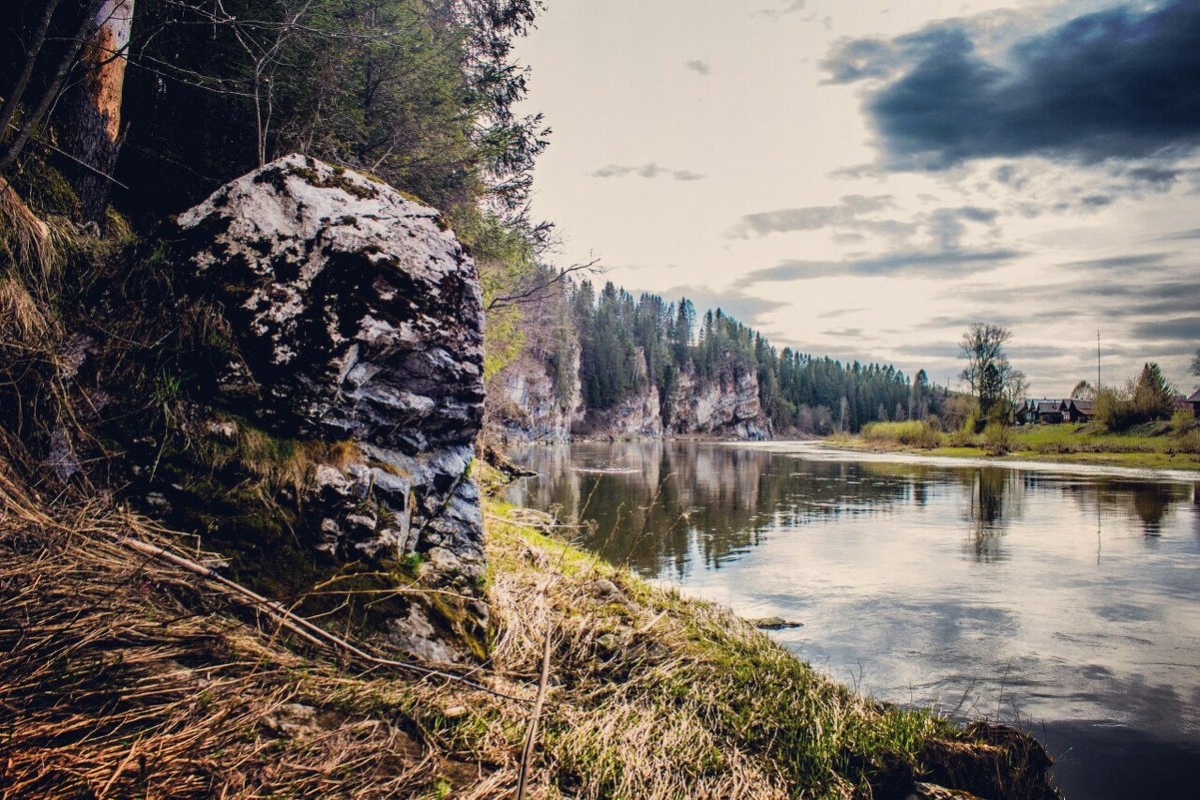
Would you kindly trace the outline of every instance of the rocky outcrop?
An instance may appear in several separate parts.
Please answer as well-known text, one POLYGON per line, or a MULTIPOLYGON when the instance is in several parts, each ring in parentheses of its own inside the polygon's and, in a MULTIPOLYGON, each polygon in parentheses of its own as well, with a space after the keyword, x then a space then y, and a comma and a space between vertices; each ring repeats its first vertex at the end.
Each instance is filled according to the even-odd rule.
POLYGON ((244 448, 247 435, 284 438, 307 458, 293 516, 296 533, 331 567, 361 560, 387 570, 406 563, 434 593, 408 595, 387 623, 392 641, 399 647, 436 660, 456 660, 481 649, 488 621, 480 589, 485 573, 478 491, 468 473, 483 412, 481 294, 473 261, 434 211, 367 177, 293 154, 232 182, 177 219, 183 233, 189 294, 223 320, 223 345, 212 360, 213 419, 208 432, 244 448), (452 597, 462 598, 453 609, 439 598, 452 597), (446 636, 451 627, 467 638, 446 636))
POLYGON ((731 364, 724 366, 712 379, 702 379, 689 370, 680 374, 671 398, 670 431, 679 434, 696 434, 756 440, 762 440, 771 438, 771 424, 760 403, 758 379, 755 372, 731 364))
POLYGON ((575 433, 586 436, 604 436, 616 438, 650 438, 661 437, 664 432, 660 396, 657 388, 647 382, 624 398, 612 408, 603 410, 589 410, 583 423, 574 428, 575 433))
POLYGON ((544 362, 525 356, 508 365, 488 383, 487 424, 489 432, 501 441, 513 443, 546 442, 564 442, 569 438, 572 427, 580 423, 584 414, 583 400, 579 378, 579 348, 575 346, 567 373, 570 377, 570 386, 562 397, 544 362))
POLYGON ((657 387, 648 378, 648 371, 644 352, 639 347, 636 362, 641 368, 636 377, 639 382, 638 387, 624 397, 613 407, 606 409, 587 409, 581 421, 573 427, 572 434, 584 436, 602 436, 616 438, 654 438, 662 436, 664 432, 661 398, 657 387))

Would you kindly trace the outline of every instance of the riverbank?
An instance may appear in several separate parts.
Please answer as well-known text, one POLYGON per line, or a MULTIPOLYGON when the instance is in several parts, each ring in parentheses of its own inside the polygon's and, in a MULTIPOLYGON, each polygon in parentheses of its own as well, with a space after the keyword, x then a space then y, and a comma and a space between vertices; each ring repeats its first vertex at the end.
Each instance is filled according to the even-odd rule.
POLYGON ((891 452, 928 456, 1109 466, 1136 469, 1160 469, 1200 471, 1200 434, 1194 425, 1185 431, 1177 431, 1167 422, 1142 424, 1124 433, 1107 432, 1092 424, 1039 424, 1007 428, 1002 442, 989 441, 985 435, 965 436, 959 433, 947 434, 922 428, 921 422, 877 423, 866 426, 860 434, 828 437, 820 441, 825 447, 860 452, 891 452))
POLYGON ((0 750, 0 786, 8 796, 134 796, 170 790, 172 797, 238 796, 497 797, 514 793, 543 663, 549 664, 537 746, 531 751, 529 797, 905 796, 923 780, 994 797, 1051 797, 1042 749, 1008 729, 979 724, 963 731, 926 712, 880 705, 826 679, 724 609, 656 588, 563 543, 552 519, 489 499, 485 507, 491 568, 488 591, 495 622, 492 657, 482 669, 423 673, 309 634, 281 613, 152 556, 153 549, 130 550, 131 539, 185 554, 189 562, 213 563, 194 546, 136 518, 97 506, 45 509, 9 481, 2 489, 0 643, 8 655, 0 667, 0 724, 7 733, 0 750))

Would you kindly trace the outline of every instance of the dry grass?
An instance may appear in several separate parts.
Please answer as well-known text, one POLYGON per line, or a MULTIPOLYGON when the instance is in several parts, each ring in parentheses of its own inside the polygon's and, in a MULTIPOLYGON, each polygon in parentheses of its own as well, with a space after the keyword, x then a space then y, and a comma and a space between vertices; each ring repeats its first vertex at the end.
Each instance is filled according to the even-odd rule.
POLYGON ((32 211, 8 182, 0 177, 0 267, 6 262, 17 269, 26 279, 37 282, 46 282, 64 266, 67 254, 75 241, 74 230, 68 220, 57 216, 44 220, 32 211))
MULTIPOLYGON (((547 635, 551 638, 550 686, 531 763, 530 798, 903 797, 919 772, 949 777, 988 796, 1047 797, 1039 788, 1009 792, 978 790, 978 771, 1007 776, 1012 747, 961 734, 930 714, 884 706, 831 683, 724 609, 653 588, 546 535, 547 520, 525 513, 520 524, 501 521, 509 509, 491 505, 488 549, 493 568, 490 596, 496 627, 492 661, 468 676, 488 689, 368 664, 349 652, 307 648, 263 608, 249 609, 227 590, 121 546, 122 537, 134 536, 182 551, 190 542, 98 504, 51 512, 30 495, 0 461, 0 647, 7 655, 0 664, 0 798, 512 797, 547 635)), ((206 560, 191 542, 188 558, 206 560)))
MULTIPOLYGON (((6 655, 0 665, 0 798, 189 798, 332 797, 365 798, 437 796, 445 785, 489 785, 481 766, 442 756, 425 742, 425 725, 453 704, 489 705, 470 690, 381 672, 369 676, 329 654, 299 652, 289 647, 277 627, 245 620, 226 595, 169 566, 140 558, 118 544, 120 536, 164 537, 134 518, 90 506, 50 517, 10 479, 0 474, 0 648, 6 655)), ((482 798, 495 795, 471 790, 461 796, 482 798)))

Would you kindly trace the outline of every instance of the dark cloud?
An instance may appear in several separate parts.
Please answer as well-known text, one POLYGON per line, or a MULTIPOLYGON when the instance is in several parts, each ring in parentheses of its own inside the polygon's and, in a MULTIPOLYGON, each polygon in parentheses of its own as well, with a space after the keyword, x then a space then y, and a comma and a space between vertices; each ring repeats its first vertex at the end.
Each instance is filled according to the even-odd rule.
POLYGON ((1080 202, 1085 208, 1094 210, 1108 206, 1114 202, 1115 198, 1109 195, 1090 195, 1082 198, 1080 202))
POLYGON ((1067 262, 1062 266, 1071 267, 1081 267, 1087 269, 1110 270, 1118 270, 1142 268, 1162 265, 1172 254, 1160 252, 1156 253, 1112 257, 1108 258, 1067 262))
POLYGON ((895 347, 893 351, 909 356, 948 359, 957 359, 962 351, 956 343, 938 343, 927 344, 902 344, 895 347))
MULTIPOLYGON (((977 31, 961 19, 939 23, 920 32, 891 41, 873 39, 842 42, 824 62, 830 82, 883 81, 867 95, 865 107, 877 132, 888 168, 904 170, 941 170, 978 158, 1038 155, 1087 163, 1110 159, 1170 158, 1194 150, 1200 143, 1200 4, 1192 0, 1172 0, 1141 14, 1125 4, 1082 16, 1011 46, 1003 59, 992 64, 981 55, 976 45, 977 31)), ((1166 174, 1142 173, 1141 180, 1169 180, 1166 174)))
POLYGON ((1155 320, 1138 323, 1133 326, 1133 334, 1137 337, 1152 340, 1183 340, 1193 344, 1200 341, 1200 316, 1193 316, 1162 320, 1155 320))
POLYGON ((822 331, 822 335, 836 338, 863 338, 863 328, 846 328, 838 330, 828 330, 822 331))
POLYGON ((998 215, 998 211, 971 206, 938 209, 930 214, 928 225, 931 234, 943 250, 951 250, 958 247, 961 239, 967 230, 963 220, 992 225, 998 215))
POLYGON ((711 66, 705 61, 697 59, 686 61, 686 68, 695 72, 702 76, 707 76, 711 74, 711 66))
POLYGON ((1137 183, 1150 185, 1154 190, 1165 191, 1171 188, 1182 174, 1181 170, 1160 168, 1148 166, 1131 169, 1127 175, 1137 183))
POLYGON ((611 164, 590 173, 590 177, 605 178, 621 178, 633 175, 645 178, 669 177, 681 181, 691 181, 703 179, 704 175, 687 170, 679 170, 662 167, 655 162, 651 162, 641 166, 631 166, 611 164))
POLYGON ((1089 279, 1038 286, 979 286, 965 288, 954 293, 963 299, 986 304, 990 307, 1020 309, 1032 307, 1047 309, 1037 313, 1053 317, 1086 311, 1101 314, 1111 320, 1145 319, 1155 317, 1193 313, 1200 308, 1200 280, 1171 280, 1155 283, 1134 283, 1089 279))
POLYGON ((914 231, 916 226, 890 221, 873 221, 861 219, 862 215, 876 212, 890 208, 894 204, 891 195, 874 196, 850 195, 841 198, 839 205, 790 208, 746 215, 725 235, 729 238, 758 238, 774 233, 818 230, 830 227, 852 228, 856 230, 867 229, 877 233, 898 232, 902 235, 914 231))
POLYGON ((787 260, 776 266, 753 271, 734 282, 734 286, 743 288, 760 283, 792 281, 834 276, 876 277, 881 276, 921 276, 947 278, 988 271, 1024 255, 1010 248, 984 251, 961 250, 947 251, 907 251, 843 261, 817 261, 787 260))

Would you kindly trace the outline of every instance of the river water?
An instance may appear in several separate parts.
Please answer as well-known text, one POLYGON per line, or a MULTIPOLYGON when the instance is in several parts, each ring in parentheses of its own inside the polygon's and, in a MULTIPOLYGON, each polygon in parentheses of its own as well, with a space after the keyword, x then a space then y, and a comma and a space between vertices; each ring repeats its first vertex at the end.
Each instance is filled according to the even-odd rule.
POLYGON ((653 580, 720 602, 746 617, 778 616, 804 624, 771 636, 824 672, 880 699, 935 708, 946 714, 1014 723, 1041 739, 1056 759, 1055 777, 1069 798, 1195 798, 1200 790, 1200 475, 908 459, 834 452, 806 443, 745 444, 657 442, 522 448, 509 455, 539 473, 513 489, 513 501, 590 522, 576 542, 653 580))

